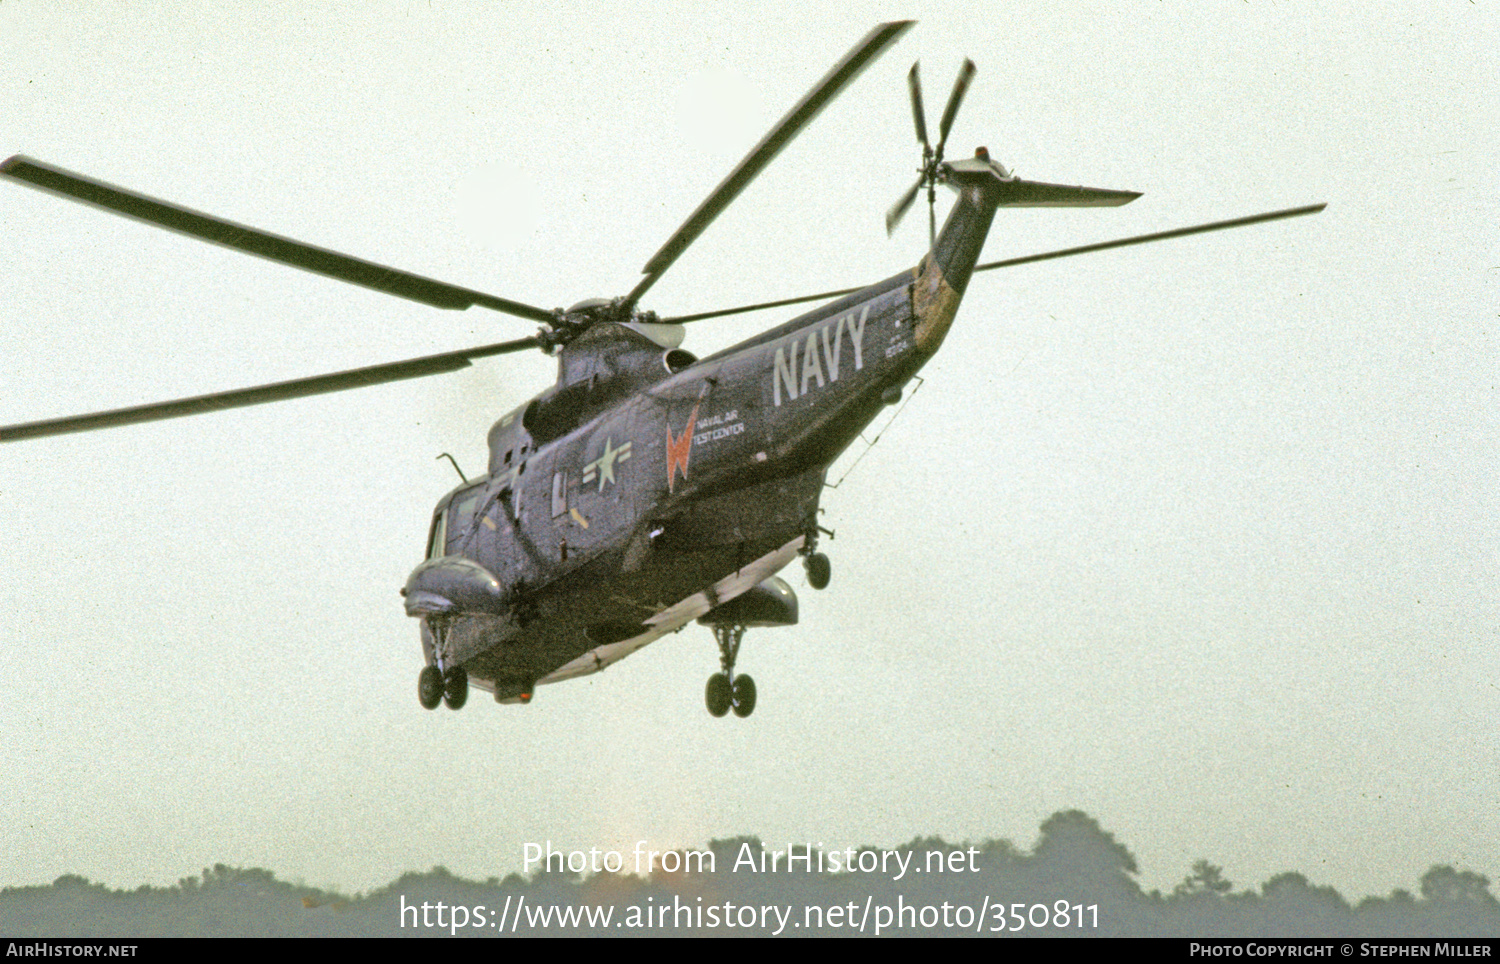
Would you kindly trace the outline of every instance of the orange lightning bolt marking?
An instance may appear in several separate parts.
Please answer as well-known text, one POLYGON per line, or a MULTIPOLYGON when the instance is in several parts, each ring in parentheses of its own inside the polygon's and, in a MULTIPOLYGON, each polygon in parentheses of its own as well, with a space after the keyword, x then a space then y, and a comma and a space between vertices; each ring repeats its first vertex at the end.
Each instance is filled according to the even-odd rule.
POLYGON ((692 442, 692 437, 699 406, 696 403, 681 437, 674 439, 669 424, 667 428, 667 444, 669 492, 674 490, 677 468, 681 468, 683 478, 686 480, 692 442))

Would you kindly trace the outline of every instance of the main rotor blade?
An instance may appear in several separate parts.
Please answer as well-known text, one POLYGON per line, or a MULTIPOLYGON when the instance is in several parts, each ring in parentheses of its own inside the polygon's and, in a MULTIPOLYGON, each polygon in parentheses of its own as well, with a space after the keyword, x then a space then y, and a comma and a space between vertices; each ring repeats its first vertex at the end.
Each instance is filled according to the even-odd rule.
POLYGON ((0 443, 109 428, 143 422, 168 419, 358 388, 400 380, 455 371, 469 366, 474 359, 493 356, 539 346, 539 340, 533 337, 397 362, 212 394, 81 415, 0 427, 0 443))
MULTIPOLYGON (((1006 267, 1190 235, 1250 225, 1269 221, 1318 213, 1326 207, 1327 202, 1194 226, 1053 251, 978 265, 974 270, 979 271, 1006 267)), ((861 286, 731 308, 661 319, 665 323, 680 324, 750 312, 836 298, 863 290, 861 286)))
POLYGON ((1086 245, 977 265, 973 271, 982 271, 1134 245, 1249 225, 1281 219, 1313 214, 1323 211, 1327 202, 1238 218, 1086 245))
POLYGON ((749 305, 694 314, 660 319, 663 323, 680 324, 781 307, 828 299, 853 293, 862 290, 861 286, 749 305))
POLYGON ((625 307, 632 307, 686 249, 784 147, 839 93, 866 67, 915 22, 900 21, 878 25, 853 47, 837 65, 804 96, 713 191, 643 268, 645 276, 625 298, 625 307))
POLYGON ((958 76, 940 122, 939 141, 936 151, 940 159, 958 109, 977 70, 972 60, 966 58, 958 76))
POLYGON ((412 274, 255 229, 110 185, 18 154, 0 164, 0 173, 39 189, 208 242, 438 308, 463 310, 476 305, 541 322, 554 321, 553 313, 540 308, 412 274))

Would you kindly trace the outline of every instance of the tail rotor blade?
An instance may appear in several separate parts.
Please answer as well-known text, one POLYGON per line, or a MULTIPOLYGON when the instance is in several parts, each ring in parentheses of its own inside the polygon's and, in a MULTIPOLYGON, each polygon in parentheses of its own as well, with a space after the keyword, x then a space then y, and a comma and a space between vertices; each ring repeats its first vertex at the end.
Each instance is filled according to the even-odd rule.
POLYGON ((888 235, 892 234, 895 228, 900 222, 914 202, 918 193, 925 183, 925 176, 916 181, 889 211, 886 216, 886 224, 888 235))
POLYGON ((924 147, 924 154, 931 150, 927 135, 927 129, 925 119, 918 64, 914 63, 908 76, 908 84, 915 128, 918 141, 924 147))
POLYGON ((940 123, 940 137, 936 155, 941 158, 943 149, 958 109, 977 70, 972 60, 966 59, 957 78, 940 123))

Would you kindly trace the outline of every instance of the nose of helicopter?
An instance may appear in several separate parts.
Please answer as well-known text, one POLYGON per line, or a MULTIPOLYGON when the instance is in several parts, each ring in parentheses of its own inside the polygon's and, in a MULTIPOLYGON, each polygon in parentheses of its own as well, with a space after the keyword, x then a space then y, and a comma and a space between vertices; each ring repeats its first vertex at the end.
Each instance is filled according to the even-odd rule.
POLYGON ((417 617, 465 612, 504 614, 508 606, 498 578, 475 561, 458 556, 445 556, 426 560, 411 573, 402 592, 407 615, 417 617))

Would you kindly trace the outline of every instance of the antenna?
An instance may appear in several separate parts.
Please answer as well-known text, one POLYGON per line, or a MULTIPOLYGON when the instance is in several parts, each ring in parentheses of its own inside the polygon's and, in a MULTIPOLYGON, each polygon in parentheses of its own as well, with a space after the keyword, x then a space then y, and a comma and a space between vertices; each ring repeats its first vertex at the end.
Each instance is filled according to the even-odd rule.
POLYGON ((446 457, 451 463, 463 482, 467 484, 467 478, 459 467, 457 462, 451 454, 445 452, 437 456, 435 460, 440 460, 446 457))

